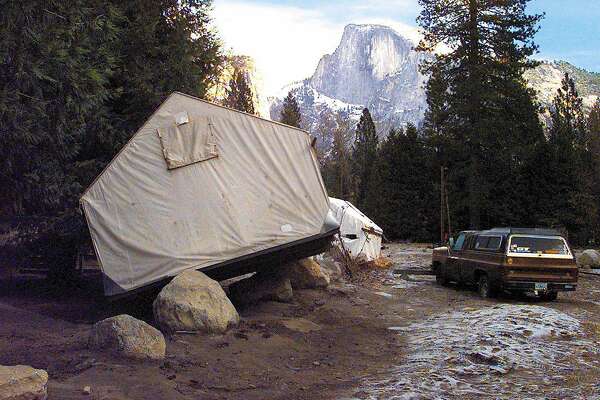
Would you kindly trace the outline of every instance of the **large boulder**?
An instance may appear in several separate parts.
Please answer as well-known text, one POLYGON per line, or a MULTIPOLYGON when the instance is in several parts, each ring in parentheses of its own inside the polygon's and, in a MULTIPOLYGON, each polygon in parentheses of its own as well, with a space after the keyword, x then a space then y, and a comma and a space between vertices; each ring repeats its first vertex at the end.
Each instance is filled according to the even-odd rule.
POLYGON ((293 293, 290 279, 281 273, 271 272, 264 272, 255 274, 249 278, 238 281, 229 286, 229 291, 231 299, 237 304, 253 304, 262 301, 291 302, 293 297, 293 293))
POLYGON ((15 366, 0 366, 0 400, 47 400, 47 391, 48 375, 46 371, 39 369, 35 369, 29 366, 19 365, 15 366))
POLYGON ((311 258, 307 258, 288 264, 283 267, 286 275, 291 281, 292 288, 297 289, 307 289, 324 288, 328 286, 330 282, 330 279, 328 275, 322 271, 320 265, 311 258))
POLYGON ((190 270, 179 275, 163 288, 155 300, 153 306, 154 316, 156 320, 163 329, 171 332, 180 331, 194 331, 210 333, 224 333, 228 328, 238 325, 240 317, 219 283, 209 278, 201 272, 190 270))
POLYGON ((578 258, 577 256, 577 262, 581 268, 586 268, 594 268, 592 269, 600 268, 600 253, 595 250, 588 249, 584 251, 578 258))
POLYGON ((138 320, 128 315, 123 314, 103 320, 95 324, 92 328, 89 343, 89 347, 99 350, 111 351, 110 352, 132 358, 143 359, 161 359, 165 357, 166 347, 165 338, 161 332, 143 321, 138 320))

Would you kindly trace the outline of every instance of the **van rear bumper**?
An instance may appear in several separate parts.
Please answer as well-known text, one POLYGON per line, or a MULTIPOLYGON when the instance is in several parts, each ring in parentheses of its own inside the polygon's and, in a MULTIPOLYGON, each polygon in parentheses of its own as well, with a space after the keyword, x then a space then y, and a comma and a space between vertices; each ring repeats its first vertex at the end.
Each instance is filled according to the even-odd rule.
MULTIPOLYGON (((508 281, 503 283, 503 287, 505 290, 526 291, 535 291, 535 282, 508 281)), ((547 291, 575 291, 577 287, 577 283, 563 283, 547 282, 547 291)))

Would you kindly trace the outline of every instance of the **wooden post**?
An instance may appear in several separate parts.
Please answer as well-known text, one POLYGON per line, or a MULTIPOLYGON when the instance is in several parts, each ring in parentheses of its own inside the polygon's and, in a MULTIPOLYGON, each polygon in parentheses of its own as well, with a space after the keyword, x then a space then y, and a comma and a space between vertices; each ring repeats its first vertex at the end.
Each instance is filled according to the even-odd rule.
POLYGON ((444 241, 444 234, 445 228, 444 230, 445 218, 444 214, 445 212, 445 191, 444 178, 445 180, 444 173, 444 168, 445 167, 441 166, 440 173, 440 240, 442 244, 444 241))

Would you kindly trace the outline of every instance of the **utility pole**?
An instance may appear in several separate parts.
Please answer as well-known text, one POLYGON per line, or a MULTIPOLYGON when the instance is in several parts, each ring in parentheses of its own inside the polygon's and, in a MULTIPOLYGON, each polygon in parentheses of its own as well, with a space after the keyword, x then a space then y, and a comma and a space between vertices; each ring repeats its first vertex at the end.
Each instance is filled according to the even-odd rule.
POLYGON ((448 197, 447 182, 447 167, 442 166, 440 170, 440 239, 443 244, 446 238, 446 232, 450 235, 451 231, 450 213, 448 197), (446 229, 446 221, 447 223, 447 232, 446 229))
POLYGON ((445 202, 445 167, 441 165, 440 172, 440 242, 442 243, 444 242, 445 224, 445 209, 446 211, 445 202))

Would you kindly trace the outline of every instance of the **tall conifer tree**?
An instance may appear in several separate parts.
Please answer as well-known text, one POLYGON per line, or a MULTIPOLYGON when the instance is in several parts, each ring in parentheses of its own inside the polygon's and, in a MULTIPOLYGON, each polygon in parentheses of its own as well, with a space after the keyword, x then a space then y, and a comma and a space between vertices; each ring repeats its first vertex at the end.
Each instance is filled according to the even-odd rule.
POLYGON ((331 196, 347 200, 351 199, 353 195, 352 175, 351 164, 351 154, 350 150, 352 134, 348 117, 343 114, 339 113, 334 116, 334 121, 333 129, 331 133, 332 139, 331 147, 324 157, 322 168, 325 183, 331 196))
POLYGON ((255 114, 256 112, 254 105, 253 95, 252 90, 248 82, 248 80, 243 71, 239 70, 235 70, 229 84, 227 96, 224 101, 224 105, 231 108, 251 114, 255 114))
MULTIPOLYGON (((468 225, 474 228, 499 222, 489 211, 495 211, 491 206, 492 190, 505 176, 499 174, 505 167, 514 169, 524 144, 540 140, 542 131, 538 121, 532 92, 528 90, 522 77, 523 71, 535 65, 528 58, 538 49, 533 40, 541 15, 527 15, 526 10, 527 0, 488 1, 478 0, 453 1, 419 0, 423 9, 417 21, 424 31, 424 38, 419 45, 419 50, 433 50, 440 45, 448 46, 449 51, 436 56, 434 60, 424 65, 424 71, 432 74, 434 78, 428 85, 430 109, 425 126, 439 128, 440 121, 449 121, 442 127, 446 147, 451 148, 450 172, 451 186, 455 191, 455 207, 459 210, 459 227, 468 225), (430 97, 436 95, 435 101, 430 97)), ((494 198, 494 204, 502 203, 505 199, 494 198)), ((506 200, 513 193, 504 194, 506 200)))
POLYGON ((552 153, 552 163, 546 167, 548 173, 553 176, 553 185, 555 196, 552 202, 553 206, 552 221, 556 225, 567 229, 574 243, 584 244, 598 236, 598 205, 594 197, 594 178, 593 157, 589 147, 589 138, 581 99, 578 94, 573 79, 566 73, 553 103, 551 114, 552 125, 550 129, 549 142, 552 153))
POLYGON ((301 116, 300 109, 294 94, 290 91, 284 100, 280 118, 280 122, 292 126, 300 128, 301 124, 301 116))
POLYGON ((368 185, 373 169, 373 165, 377 154, 378 138, 374 122, 368 109, 364 108, 356 129, 355 139, 352 151, 352 172, 354 177, 356 190, 355 191, 356 197, 354 200, 359 208, 364 206, 368 185))
POLYGON ((135 130, 170 93, 176 90, 202 97, 215 76, 221 61, 219 42, 209 25, 210 0, 133 0, 125 1, 75 0, 70 2, 33 0, 28 2, 0 1, 0 136, 2 140, 0 151, 0 185, 3 189, 0 195, 0 219, 27 222, 14 225, 18 232, 0 254, 43 254, 48 266, 66 270, 72 266, 75 252, 88 235, 77 203, 80 195, 135 130))
POLYGON ((437 210, 431 206, 437 198, 431 169, 427 167, 432 163, 432 150, 426 145, 415 127, 409 124, 405 129, 393 129, 382 143, 377 153, 364 204, 364 211, 383 228, 387 237, 395 239, 408 239, 422 241, 431 241, 439 228, 437 210))

